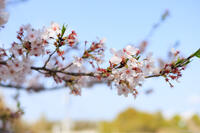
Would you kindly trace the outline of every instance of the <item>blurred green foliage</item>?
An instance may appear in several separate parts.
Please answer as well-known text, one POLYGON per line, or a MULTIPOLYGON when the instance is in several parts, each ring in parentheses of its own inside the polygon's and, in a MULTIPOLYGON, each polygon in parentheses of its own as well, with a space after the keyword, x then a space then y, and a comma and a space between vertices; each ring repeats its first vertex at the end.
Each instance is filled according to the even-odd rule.
MULTIPOLYGON (((161 112, 151 113, 138 111, 132 108, 129 108, 124 111, 118 114, 114 120, 110 121, 103 121, 99 122, 89 121, 71 121, 70 124, 71 126, 71 122, 73 123, 71 129, 71 130, 76 132, 77 133, 81 132, 82 131, 87 131, 91 130, 95 132, 96 133, 200 133, 200 119, 199 115, 195 114, 189 119, 184 119, 179 115, 174 115, 171 119, 167 119, 163 116, 161 112)), ((13 121, 12 122, 11 128, 12 132, 17 133, 53 133, 53 128, 54 128, 56 124, 57 126, 61 124, 60 122, 56 121, 49 121, 45 116, 41 116, 37 121, 31 123, 21 119, 17 119, 13 121)), ((3 100, 0 100, 0 118, 4 116, 9 112, 3 100)), ((63 123, 65 124, 69 124, 70 123, 63 123)))
POLYGON ((36 122, 32 123, 27 123, 26 121, 20 120, 16 121, 13 123, 13 127, 14 133, 28 133, 26 132, 30 133, 28 132, 33 133, 52 133, 52 130, 55 123, 56 125, 56 122, 49 121, 45 116, 41 116, 36 122))
MULTIPOLYGON (((79 121, 73 122, 72 130, 78 132, 90 130, 95 131, 98 133, 196 133, 200 132, 200 117, 196 114, 188 120, 184 120, 180 115, 175 115, 171 118, 169 119, 165 119, 162 114, 161 112, 151 113, 144 112, 138 111, 132 108, 129 108, 119 114, 118 115, 114 120, 109 122, 107 121, 98 122, 86 121, 79 121)), ((42 117, 34 123, 28 123, 22 120, 15 121, 13 125, 13 129, 15 133, 27 133, 27 131, 31 132, 32 133, 52 133, 52 130, 55 124, 57 124, 60 122, 54 122, 47 120, 44 116, 40 116, 42 117)))
POLYGON ((163 130, 170 131, 170 133, 174 131, 177 133, 182 132, 187 132, 189 131, 186 123, 182 119, 179 115, 176 115, 172 118, 168 120, 167 120, 163 117, 161 112, 159 112, 152 114, 144 112, 138 111, 132 108, 128 108, 128 109, 118 115, 113 121, 109 122, 101 122, 100 125, 99 129, 101 133, 151 133, 162 132, 163 130))

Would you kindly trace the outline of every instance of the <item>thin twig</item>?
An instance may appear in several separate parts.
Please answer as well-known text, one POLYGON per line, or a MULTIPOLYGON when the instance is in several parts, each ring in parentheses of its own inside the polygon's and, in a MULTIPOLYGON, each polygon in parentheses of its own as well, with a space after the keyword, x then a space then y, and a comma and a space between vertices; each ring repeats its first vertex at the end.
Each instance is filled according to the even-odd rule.
POLYGON ((61 71, 65 70, 72 66, 73 64, 73 62, 71 63, 65 67, 61 69, 61 71))
POLYGON ((94 73, 93 72, 87 73, 81 73, 67 72, 59 70, 50 69, 41 67, 31 67, 32 70, 37 70, 35 71, 41 70, 46 71, 50 73, 62 73, 67 75, 76 76, 90 76, 95 77, 94 73))
POLYGON ((29 90, 34 91, 34 90, 43 91, 51 91, 65 88, 67 86, 62 86, 49 88, 41 87, 42 88, 38 87, 39 88, 31 87, 25 87, 16 85, 8 84, 0 84, 0 88, 1 87, 9 89, 15 89, 25 91, 29 90))
POLYGON ((43 68, 45 68, 48 63, 53 55, 56 51, 55 49, 49 56, 47 60, 46 60, 44 65, 43 68))
POLYGON ((0 61, 1 66, 2 65, 6 65, 7 63, 4 61, 0 61))
POLYGON ((157 74, 153 75, 145 76, 145 78, 149 78, 158 77, 163 76, 160 74, 157 74))

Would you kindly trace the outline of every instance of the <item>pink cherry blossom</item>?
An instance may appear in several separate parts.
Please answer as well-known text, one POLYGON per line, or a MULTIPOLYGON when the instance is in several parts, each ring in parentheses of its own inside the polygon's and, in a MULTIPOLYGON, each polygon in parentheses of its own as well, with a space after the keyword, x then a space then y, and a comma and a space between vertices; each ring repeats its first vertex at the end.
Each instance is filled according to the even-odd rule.
POLYGON ((185 69, 185 64, 180 64, 177 68, 177 60, 185 63, 189 60, 179 57, 179 51, 172 51, 172 62, 166 64, 161 68, 157 68, 151 54, 144 56, 140 56, 140 52, 139 49, 133 46, 129 45, 120 50, 110 49, 112 56, 109 61, 110 66, 106 68, 102 68, 101 65, 104 60, 105 42, 105 38, 98 41, 94 41, 89 44, 86 40, 84 50, 81 52, 79 45, 75 45, 77 41, 77 34, 74 30, 70 32, 61 34, 61 30, 64 31, 67 29, 62 30, 56 22, 52 22, 50 27, 45 27, 37 29, 33 28, 30 24, 21 26, 20 30, 17 33, 18 42, 13 42, 10 48, 6 49, 0 48, 0 82, 9 83, 19 85, 20 83, 24 85, 28 79, 28 76, 34 71, 39 75, 51 78, 58 84, 62 84, 71 89, 71 93, 77 95, 81 95, 81 88, 90 86, 97 82, 106 82, 110 85, 116 86, 119 95, 123 95, 127 97, 130 94, 136 96, 138 92, 138 89, 143 83, 147 77, 151 77, 164 76, 166 81, 172 86, 168 79, 175 80, 182 76, 181 71, 185 69), (68 51, 73 49, 73 50, 77 50, 82 54, 78 56, 72 52, 68 51))

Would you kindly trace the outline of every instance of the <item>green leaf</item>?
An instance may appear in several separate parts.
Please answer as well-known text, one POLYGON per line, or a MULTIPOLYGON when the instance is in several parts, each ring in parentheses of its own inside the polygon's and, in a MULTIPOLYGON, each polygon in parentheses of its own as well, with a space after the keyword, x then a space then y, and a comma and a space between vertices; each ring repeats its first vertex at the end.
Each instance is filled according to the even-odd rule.
POLYGON ((17 108, 20 109, 21 107, 21 105, 19 101, 17 103, 17 108))
POLYGON ((184 62, 184 59, 180 59, 179 56, 175 65, 178 65, 184 62))
POLYGON ((133 55, 131 56, 137 60, 141 59, 140 58, 140 55, 133 55))
POLYGON ((191 61, 189 60, 187 61, 182 65, 184 66, 188 65, 191 61))
POLYGON ((139 54, 136 58, 136 60, 139 60, 140 58, 139 54))
POLYGON ((66 26, 63 24, 61 32, 61 36, 62 38, 66 30, 67 24, 66 26))
POLYGON ((200 58, 200 47, 194 54, 195 57, 196 55, 196 57, 200 58))

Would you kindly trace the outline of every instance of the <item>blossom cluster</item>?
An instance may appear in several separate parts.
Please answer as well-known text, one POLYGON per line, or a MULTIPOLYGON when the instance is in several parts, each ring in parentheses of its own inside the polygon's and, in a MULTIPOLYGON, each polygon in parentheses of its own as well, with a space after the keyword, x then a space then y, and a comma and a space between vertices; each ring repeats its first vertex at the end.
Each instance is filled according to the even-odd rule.
POLYGON ((31 68, 30 70, 32 63, 28 58, 23 57, 23 59, 21 60, 16 59, 14 60, 8 60, 6 65, 1 65, 0 68, 0 75, 1 73, 0 80, 3 81, 9 81, 14 82, 18 84, 23 83, 27 75, 27 74, 31 73, 31 68))
POLYGON ((7 14, 9 13, 5 11, 5 0, 0 0, 0 26, 5 25, 3 24, 7 23, 9 14, 7 14))
MULTIPOLYGON (((43 76, 44 78, 48 77, 53 79, 57 83, 69 88, 70 88, 72 94, 77 95, 81 95, 81 89, 84 87, 89 87, 96 83, 105 81, 111 85, 115 85, 118 90, 118 95, 123 95, 127 97, 130 94, 136 96, 138 92, 138 87, 142 86, 143 83, 146 78, 163 76, 168 83, 172 86, 168 79, 176 80, 181 76, 181 72, 190 61, 193 56, 199 56, 199 50, 189 58, 181 58, 179 55, 179 51, 172 51, 172 61, 165 63, 159 70, 154 63, 154 60, 150 53, 148 56, 144 56, 140 53, 144 53, 147 45, 146 41, 142 42, 139 48, 129 45, 122 49, 117 51, 114 49, 109 50, 113 55, 109 60, 109 66, 105 68, 100 67, 104 60, 105 43, 105 39, 91 42, 85 41, 84 50, 81 50, 82 46, 79 45, 77 38, 77 33, 73 30, 69 32, 66 32, 67 26, 63 25, 62 28, 59 24, 52 22, 49 28, 44 27, 40 29, 35 29, 30 25, 22 25, 17 33, 17 41, 12 43, 11 47, 7 49, 0 48, 0 83, 6 84, 17 85, 17 88, 26 83, 29 83, 31 75, 38 77, 43 76), (78 56, 73 53, 75 52, 70 53, 69 50, 77 50, 82 54, 78 56), (34 70, 37 73, 33 73, 34 70)), ((35 80, 34 83, 30 83, 27 87, 22 87, 29 91, 33 91, 37 92, 47 89, 41 83, 36 86, 37 82, 35 80)))
POLYGON ((175 80, 177 81, 181 76, 182 78, 182 71, 185 70, 187 64, 190 63, 190 60, 185 59, 184 57, 180 56, 180 51, 173 49, 169 52, 169 54, 170 62, 164 63, 162 66, 161 71, 160 69, 160 74, 164 77, 166 82, 169 83, 170 87, 173 87, 172 82, 171 84, 170 80, 175 80))
MULTIPOLYGON (((17 42, 13 42, 11 46, 8 50, 1 48, 0 51, 0 62, 5 62, 2 64, 0 64, 0 71, 1 77, 0 75, 0 80, 5 82, 10 81, 15 83, 16 84, 20 84, 24 82, 26 78, 27 75, 31 73, 31 66, 33 65, 34 61, 32 57, 37 57, 47 55, 51 52, 46 48, 51 46, 50 42, 57 39, 60 34, 61 34, 61 30, 58 24, 53 22, 49 28, 35 29, 30 25, 23 25, 17 33, 17 39, 19 40, 18 44, 17 42)), ((61 47, 57 45, 56 50, 59 55, 59 47, 61 47)), ((70 43, 70 47, 72 45, 71 41, 70 43)), ((69 36, 72 37, 71 33, 69 36)))
POLYGON ((144 81, 145 77, 146 76, 153 73, 154 67, 154 62, 152 58, 151 57, 147 57, 144 59, 140 61, 140 54, 139 56, 140 50, 130 45, 128 45, 122 50, 120 50, 116 51, 115 49, 111 49, 111 52, 113 55, 110 60, 110 67, 107 68, 107 70, 103 69, 98 69, 98 71, 103 72, 105 76, 106 76, 111 80, 113 81, 115 85, 118 89, 118 94, 121 95, 128 96, 128 94, 133 94, 135 97, 138 93, 136 87, 141 86, 143 81, 144 81))

